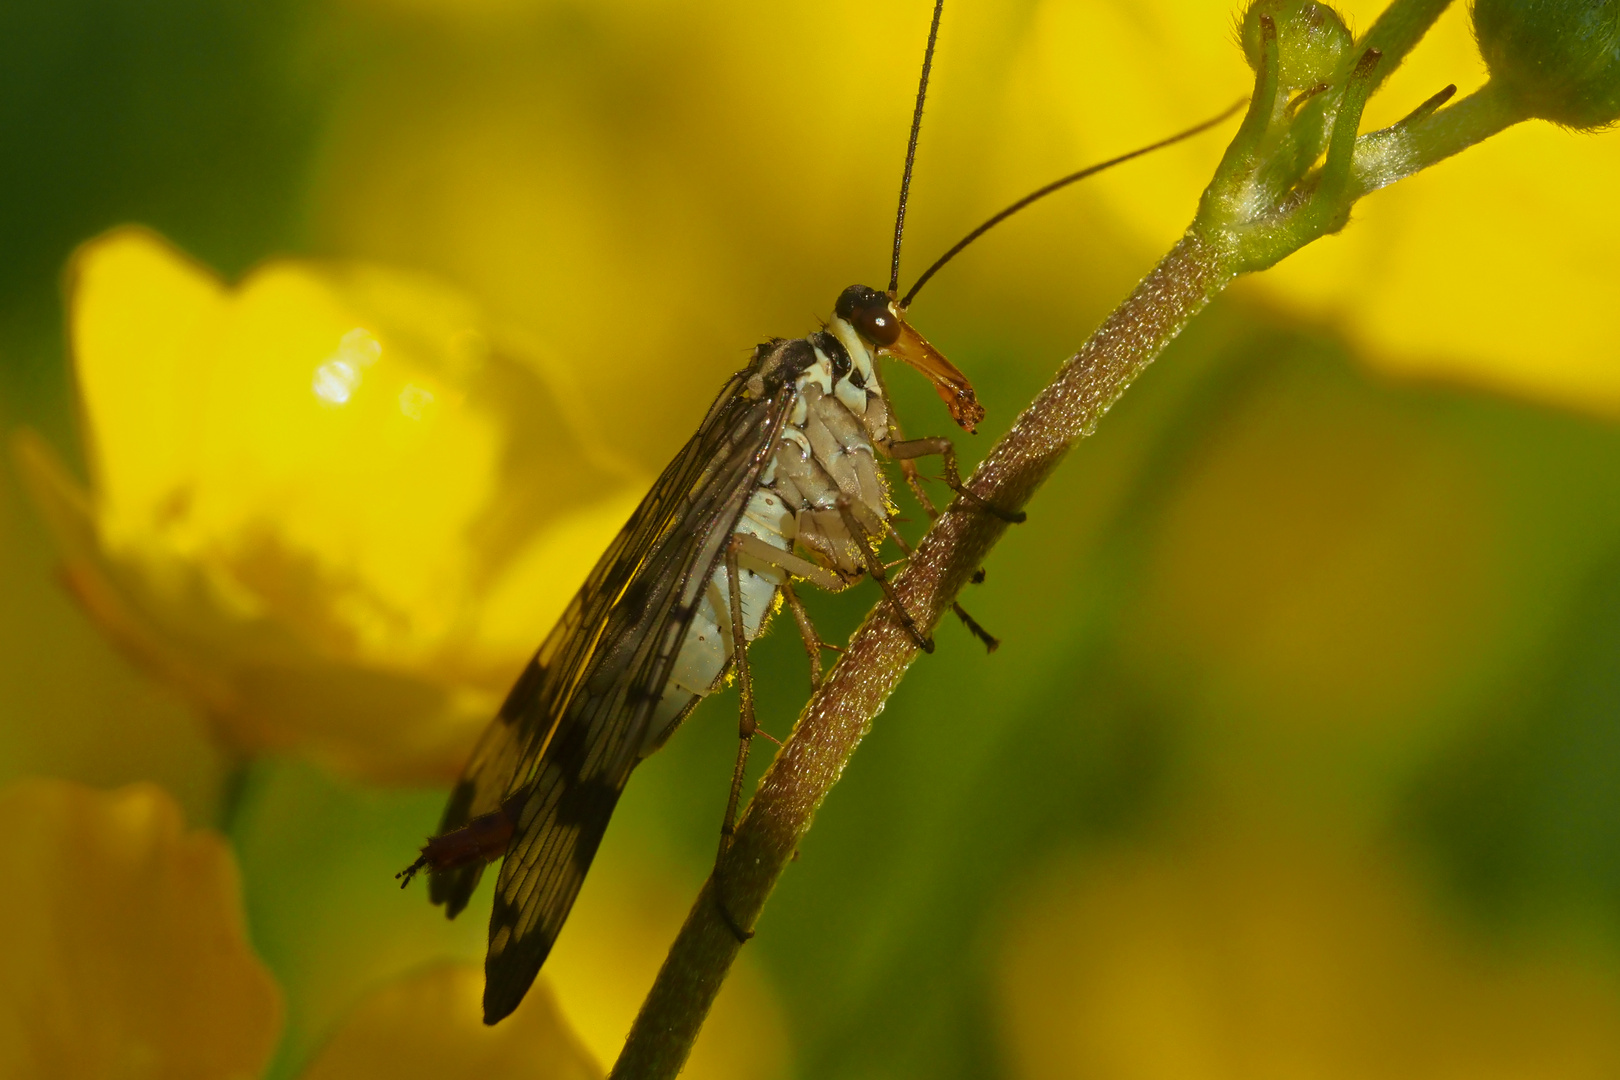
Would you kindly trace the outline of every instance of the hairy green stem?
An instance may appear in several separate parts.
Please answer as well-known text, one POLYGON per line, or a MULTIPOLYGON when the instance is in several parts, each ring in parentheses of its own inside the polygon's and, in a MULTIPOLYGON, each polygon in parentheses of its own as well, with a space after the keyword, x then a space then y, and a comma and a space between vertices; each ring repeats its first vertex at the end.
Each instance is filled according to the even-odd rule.
POLYGON ((1407 53, 1424 37, 1437 19, 1451 4, 1452 0, 1393 0, 1357 44, 1355 56, 1370 48, 1379 51, 1385 59, 1373 76, 1373 91, 1397 69, 1407 53))
MULTIPOLYGON (((812 697, 750 803, 724 859, 700 893, 635 1022, 611 1076, 623 1080, 662 1080, 678 1074, 741 944, 729 924, 751 929, 822 802, 919 651, 886 603, 879 603, 868 615, 843 656, 812 697)), ((1022 414, 968 481, 972 491, 1006 510, 1022 508, 1076 440, 1088 435, 1127 387, 1204 306, 1233 280, 1236 272, 1226 251, 1190 231, 1109 317, 1022 414)), ((896 585, 902 604, 922 626, 932 628, 1008 527, 997 517, 965 507, 960 500, 926 534, 896 585)))
POLYGON ((1415 173, 1531 117, 1523 102, 1503 91, 1499 83, 1489 82, 1465 98, 1408 124, 1404 123, 1364 136, 1358 144, 1349 196, 1351 201, 1415 173))

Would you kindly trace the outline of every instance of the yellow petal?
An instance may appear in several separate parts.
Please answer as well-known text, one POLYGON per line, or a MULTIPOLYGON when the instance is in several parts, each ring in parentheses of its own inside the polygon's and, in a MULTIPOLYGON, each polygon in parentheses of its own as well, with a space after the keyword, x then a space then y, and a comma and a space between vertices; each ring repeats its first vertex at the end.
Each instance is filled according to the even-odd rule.
MULTIPOLYGON (((1620 139, 1612 134, 1580 135, 1531 121, 1361 202, 1343 233, 1316 242, 1260 276, 1248 287, 1304 314, 1343 328, 1367 347, 1374 364, 1403 375, 1471 383, 1605 415, 1620 415, 1620 365, 1616 365, 1610 299, 1620 291, 1620 266, 1609 255, 1620 242, 1620 205, 1607 195, 1620 168, 1620 139)), ((1077 4, 1041 3, 1025 44, 1027 59, 1011 82, 1009 117, 1014 162, 1060 154, 1071 165, 1052 164, 1053 175, 1169 133, 1249 91, 1252 78, 1230 33, 1230 8, 1191 0, 1077 4)), ((1109 219, 1134 231, 1144 259, 1165 248, 1185 227, 1231 128, 1098 178, 1079 198, 1105 205, 1109 219)), ((1372 100, 1363 130, 1388 125, 1450 82, 1467 94, 1486 80, 1472 37, 1466 5, 1453 5, 1372 100)), ((1366 30, 1386 4, 1381 0, 1335 3, 1357 30, 1366 30)))
POLYGON ((303 1080, 459 1080, 591 1080, 602 1075, 562 1018, 544 978, 535 985, 515 1013, 496 1027, 482 1024, 483 971, 471 964, 448 964, 428 969, 383 988, 361 1004, 320 1052, 303 1075, 303 1080))
POLYGON ((91 448, 93 490, 84 494, 36 438, 17 448, 23 470, 68 556, 68 578, 87 608, 125 649, 201 705, 239 748, 292 750, 347 771, 378 778, 436 779, 456 771, 473 737, 622 520, 641 485, 599 441, 579 393, 532 345, 492 328, 467 299, 426 279, 368 266, 271 262, 229 289, 149 232, 124 228, 89 244, 75 258, 71 315, 74 360, 91 448), (549 560, 548 573, 534 571, 536 552, 549 560), (485 614, 493 593, 499 616, 485 614))
POLYGON ((1620 291, 1620 269, 1610 255, 1620 243, 1620 208, 1607 193, 1620 171, 1620 138, 1573 133, 1535 122, 1520 125, 1450 161, 1367 200, 1343 235, 1323 240, 1267 274, 1291 301, 1317 316, 1348 327, 1374 365, 1393 374, 1452 383, 1470 383, 1580 411, 1620 417, 1620 374, 1611 304, 1620 291))
POLYGON ((912 62, 927 31, 927 10, 841 1, 812 6, 756 5, 743 17, 731 3, 648 6, 635 0, 566 8, 535 2, 520 31, 490 32, 489 4, 380 0, 382 8, 439 8, 440 20, 401 19, 395 32, 413 37, 410 67, 377 68, 358 107, 344 118, 316 187, 317 222, 335 248, 425 266, 470 285, 503 318, 540 332, 595 396, 612 406, 602 417, 614 441, 649 471, 666 461, 754 341, 811 331, 856 270, 876 278, 893 216, 893 168, 900 155, 915 77, 912 62), (804 44, 804 67, 759 65, 788 36, 804 44), (540 27, 561 16, 590 44, 580 54, 540 27), (874 118, 873 100, 893 105, 874 118))
POLYGON ((546 597, 557 589, 559 582, 582 582, 611 538, 628 520, 641 498, 641 492, 629 489, 571 514, 560 515, 552 526, 511 559, 503 574, 491 584, 479 615, 478 640, 484 647, 501 656, 533 649, 539 643, 534 634, 536 597, 546 597))
MULTIPOLYGON (((1235 37, 1231 5, 1183 0, 1107 0, 1101 3, 1076 4, 1044 2, 1036 6, 1031 26, 1022 38, 1023 54, 1010 75, 1007 93, 1008 144, 1001 152, 1002 170, 1026 172, 1029 162, 1046 162, 1047 180, 1164 137, 1203 119, 1249 93, 1252 80, 1235 37)), ((1140 236, 1146 254, 1166 248, 1188 225, 1230 132, 1230 126, 1084 182, 1084 189, 1058 198, 1104 202, 1114 219, 1140 236)), ((1083 249, 1084 237, 1067 237, 1072 249, 1083 249)), ((1014 189, 1006 201, 1024 192, 1014 189)))
POLYGON ((203 709, 224 741, 240 750, 293 752, 339 772, 381 780, 443 781, 453 777, 498 700, 499 691, 478 686, 451 689, 412 675, 375 670, 329 655, 272 617, 245 618, 229 603, 215 601, 214 569, 151 549, 135 562, 110 556, 98 544, 91 504, 38 436, 23 431, 16 440, 18 467, 64 553, 60 579, 97 625, 123 653, 203 709))
POLYGON ((1366 1078, 1479 1077, 1551 1080, 1610 1076, 1620 1069, 1620 987, 1551 946, 1498 948, 1469 940, 1439 920, 1384 864, 1307 848, 1256 846, 1251 837, 1241 845, 1172 856, 1128 855, 1057 869, 1014 905, 1000 965, 1000 1016, 1012 1075, 1030 1078, 1100 1076, 1132 1080, 1214 1080, 1262 1077, 1366 1078))
POLYGON ((281 1023, 281 1003, 275 985, 246 942, 237 875, 229 848, 211 832, 185 832, 176 805, 162 790, 146 784, 107 794, 59 781, 26 781, 0 791, 0 816, 8 823, 0 848, 10 883, 0 894, 0 1075, 24 1077, 252 1078, 266 1066, 281 1023))
POLYGON ((226 290, 210 272, 183 256, 147 230, 132 227, 111 232, 98 243, 97 257, 77 259, 69 268, 69 295, 96 298, 95 318, 74 320, 74 351, 92 481, 110 521, 124 521, 153 513, 182 495, 193 455, 191 435, 206 396, 206 383, 188 363, 188 353, 205 323, 219 312, 226 290))
POLYGON ((30 431, 13 432, 14 469, 0 461, 0 627, 0 761, 5 780, 30 775, 52 775, 106 786, 143 778, 163 784, 193 820, 208 820, 218 795, 220 760, 192 713, 109 649, 62 591, 64 581, 76 588, 75 558, 95 543, 90 516, 77 485, 59 473, 35 485, 29 447, 43 452, 43 445, 30 431), (33 486, 36 506, 58 509, 59 493, 71 504, 61 508, 62 560, 56 565, 49 532, 39 528, 24 485, 33 486), (51 490, 52 479, 66 488, 51 490))

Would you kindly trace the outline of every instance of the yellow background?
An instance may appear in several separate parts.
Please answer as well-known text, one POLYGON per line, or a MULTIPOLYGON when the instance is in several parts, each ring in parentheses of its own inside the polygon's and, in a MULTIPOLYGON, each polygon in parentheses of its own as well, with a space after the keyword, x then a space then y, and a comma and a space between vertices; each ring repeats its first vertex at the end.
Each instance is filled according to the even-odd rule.
MULTIPOLYGON (((71 894, 61 836, 125 836, 127 805, 147 806, 142 843, 236 865, 153 908, 171 926, 192 905, 252 945, 232 961, 248 1075, 329 1075, 423 1039, 389 1075, 517 1075, 538 1059, 559 1076, 609 1060, 711 857, 725 791, 734 698, 722 694, 636 775, 535 1001, 509 1041, 478 1043, 471 1003, 483 910, 452 923, 391 880, 432 826, 466 743, 628 507, 757 340, 809 332, 851 281, 880 285, 927 11, 925 3, 666 4, 647 0, 278 0, 246 9, 203 0, 66 0, 5 17, 0 169, 0 411, 17 467, 0 469, 0 780, 47 776, 124 794, 28 787, 7 795, 39 829, 12 838, 21 881, 71 894), (347 411, 326 411, 308 392, 320 366, 370 348, 354 328, 382 343, 347 411)), ((1361 204, 1347 229, 1233 290, 1176 343, 1038 497, 963 603, 1005 643, 993 657, 949 624, 879 719, 769 906, 689 1075, 843 1077, 1599 1077, 1620 1069, 1620 499, 1620 355, 1608 304, 1618 288, 1617 138, 1526 124, 1361 204)), ((953 0, 946 13, 914 188, 905 278, 986 215, 1040 182, 1212 115, 1248 90, 1230 8, 1199 0, 953 0)), ((960 450, 973 461, 1185 225, 1223 144, 1214 133, 1055 197, 969 250, 912 307, 913 321, 973 379, 990 416, 960 450)), ((1450 81, 1470 91, 1485 78, 1458 4, 1372 103, 1369 123, 1388 123, 1450 81)), ((806 693, 802 652, 780 631, 757 649, 765 727, 782 736, 806 693)), ((889 382, 909 434, 950 427, 930 390, 901 370, 889 382)), ((811 598, 824 637, 842 641, 873 594, 811 598)), ((141 935, 114 907, 87 906, 115 951, 141 935)), ((26 992, 56 962, 33 950, 0 976, 26 992)), ((28 938, 50 904, 0 910, 0 934, 28 938)), ((63 1040, 100 1021, 63 998, 63 1040)), ((86 881, 126 881, 114 855, 86 881)), ((1378 5, 1345 12, 1363 30, 1378 5)))

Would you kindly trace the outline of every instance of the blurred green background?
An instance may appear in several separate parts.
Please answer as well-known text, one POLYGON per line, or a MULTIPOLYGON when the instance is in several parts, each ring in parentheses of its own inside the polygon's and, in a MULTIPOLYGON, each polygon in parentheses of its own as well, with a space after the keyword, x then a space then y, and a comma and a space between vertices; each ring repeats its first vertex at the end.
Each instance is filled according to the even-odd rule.
MULTIPOLYGON (((1580 413, 1465 384, 1393 377, 1356 326, 1316 317, 1257 287, 1237 290, 1193 325, 1044 489, 963 603, 1005 643, 992 657, 952 625, 909 675, 822 812, 749 947, 754 998, 738 1005, 736 1053, 714 1050, 705 1075, 839 1077, 1603 1076, 1620 1060, 1620 432, 1601 406, 1580 413)), ((64 0, 0 7, 0 424, 33 427, 71 458, 76 442, 59 275, 75 246, 120 222, 145 223, 230 279, 272 254, 378 260, 441 276, 573 363, 615 445, 649 475, 667 459, 752 340, 805 332, 849 281, 878 279, 926 4, 800 6, 767 12, 713 5, 170 0, 64 0)), ((270 1076, 291 1078, 363 993, 437 956, 480 957, 485 907, 450 926, 391 879, 436 820, 443 791, 363 786, 290 758, 261 758, 235 773, 189 706, 123 659, 54 583, 54 548, 10 468, 0 475, 0 779, 47 774, 105 787, 148 778, 172 790, 195 825, 225 824, 241 862, 251 937, 287 995, 288 1024, 270 1076)), ((1174 236, 1120 221, 1105 195, 1075 194, 932 285, 913 319, 976 383, 991 417, 962 451, 973 460, 1174 236)), ((594 1048, 612 1045, 712 858, 734 736, 731 693, 710 701, 630 785, 569 932, 609 942, 557 976, 563 1004, 594 1048)), ((1066 134, 1063 116, 1107 103, 1064 102, 1030 159, 1006 163, 1001 111, 1050 3, 951 8, 918 177, 912 269, 981 215, 1052 173, 1123 147, 1066 134)), ((806 692, 801 647, 780 628, 754 652, 766 728, 784 735, 806 692)), ((842 641, 874 598, 861 590, 809 602, 827 640, 842 641)), ((947 426, 930 390, 896 373, 896 410, 918 435, 947 426)), ((1181 121, 1214 111, 1245 89, 1236 48, 1221 83, 1183 91, 1181 121)), ((1192 168, 1166 214, 1188 218, 1199 186, 1192 168)), ((1415 180, 1444 197, 1446 173, 1415 180)))

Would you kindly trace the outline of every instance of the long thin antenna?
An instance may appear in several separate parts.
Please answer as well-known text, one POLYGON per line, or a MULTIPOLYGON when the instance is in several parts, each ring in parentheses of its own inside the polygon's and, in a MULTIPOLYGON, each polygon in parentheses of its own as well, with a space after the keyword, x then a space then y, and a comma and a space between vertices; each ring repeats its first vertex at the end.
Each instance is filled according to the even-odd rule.
POLYGON ((895 226, 890 281, 888 291, 891 297, 898 292, 902 238, 910 184, 919 137, 929 76, 942 14, 944 0, 936 0, 924 58, 908 143, 895 226))
MULTIPOLYGON (((1117 165, 1197 135, 1223 122, 1248 104, 1248 98, 1240 100, 1217 116, 1167 138, 1075 172, 1046 185, 1018 200, 986 220, 953 246, 923 273, 898 305, 901 310, 907 309, 924 284, 955 256, 990 229, 1031 204, 1071 184, 1117 165)), ((898 274, 898 245, 897 241, 895 265, 898 274)), ((892 293, 897 286, 891 286, 892 293)))

